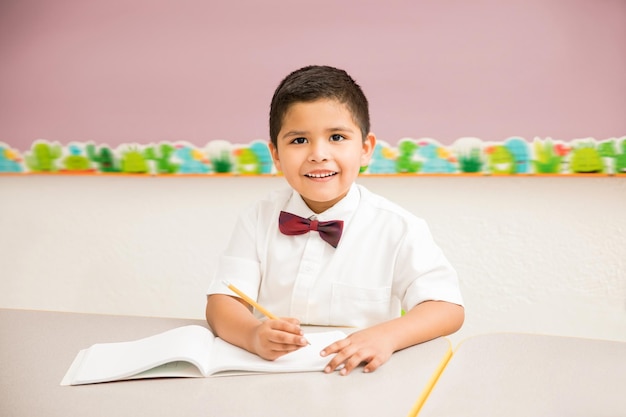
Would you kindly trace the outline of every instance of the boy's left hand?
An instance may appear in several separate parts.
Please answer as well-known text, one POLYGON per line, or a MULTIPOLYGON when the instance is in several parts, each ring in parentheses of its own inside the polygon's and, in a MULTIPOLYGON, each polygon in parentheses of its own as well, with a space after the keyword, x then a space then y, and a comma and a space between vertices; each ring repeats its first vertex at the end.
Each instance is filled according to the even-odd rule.
POLYGON ((336 353, 335 357, 329 362, 324 372, 329 373, 333 371, 343 364, 344 366, 340 371, 340 375, 348 375, 351 371, 362 363, 365 363, 364 372, 371 372, 375 370, 389 359, 395 350, 389 338, 385 337, 385 333, 382 327, 372 327, 351 334, 347 337, 328 346, 321 353, 322 356, 326 356, 336 353))

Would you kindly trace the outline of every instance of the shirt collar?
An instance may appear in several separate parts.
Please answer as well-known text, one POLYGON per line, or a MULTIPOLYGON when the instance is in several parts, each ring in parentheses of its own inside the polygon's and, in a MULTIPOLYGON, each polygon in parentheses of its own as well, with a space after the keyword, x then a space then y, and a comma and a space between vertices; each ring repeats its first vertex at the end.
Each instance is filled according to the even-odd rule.
POLYGON ((339 220, 348 221, 356 209, 360 201, 360 195, 358 187, 353 182, 346 196, 329 209, 321 213, 316 214, 308 207, 300 195, 294 189, 291 196, 285 205, 284 210, 293 214, 306 218, 310 218, 314 215, 320 221, 339 220))

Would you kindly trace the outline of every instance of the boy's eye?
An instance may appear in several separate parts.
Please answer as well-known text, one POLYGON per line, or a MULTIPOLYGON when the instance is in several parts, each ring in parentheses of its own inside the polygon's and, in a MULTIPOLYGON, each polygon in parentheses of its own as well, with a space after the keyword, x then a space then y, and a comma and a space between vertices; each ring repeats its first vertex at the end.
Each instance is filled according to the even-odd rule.
POLYGON ((344 137, 342 135, 338 134, 334 134, 330 136, 330 141, 340 141, 344 140, 344 137))
POLYGON ((302 144, 307 142, 307 139, 303 137, 298 137, 300 138, 295 138, 292 142, 292 143, 297 144, 302 144))

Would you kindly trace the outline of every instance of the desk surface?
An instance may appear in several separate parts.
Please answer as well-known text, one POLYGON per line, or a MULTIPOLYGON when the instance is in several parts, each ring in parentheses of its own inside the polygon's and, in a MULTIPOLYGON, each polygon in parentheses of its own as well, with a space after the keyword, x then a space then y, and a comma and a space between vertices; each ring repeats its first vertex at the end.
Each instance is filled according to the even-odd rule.
POLYGON ((60 382, 78 351, 95 343, 133 340, 187 324, 205 324, 198 320, 114 316, 0 309, 0 415, 16 417, 127 416, 217 416, 221 417, 290 416, 407 416, 450 346, 448 339, 438 339, 395 353, 386 364, 373 373, 366 375, 357 369, 346 377, 318 372, 291 374, 272 374, 211 378, 185 378, 125 381, 81 386, 59 386, 60 382))
POLYGON ((544 417, 579 416, 626 416, 626 343, 566 337, 519 334, 491 334, 472 337, 460 343, 419 414, 419 417, 462 417, 540 416, 544 417))

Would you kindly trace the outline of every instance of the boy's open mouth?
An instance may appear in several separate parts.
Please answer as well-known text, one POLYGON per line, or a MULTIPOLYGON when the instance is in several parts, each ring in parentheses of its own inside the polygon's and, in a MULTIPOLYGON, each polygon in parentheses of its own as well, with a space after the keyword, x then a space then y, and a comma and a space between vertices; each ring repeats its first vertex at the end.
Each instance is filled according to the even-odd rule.
POLYGON ((313 173, 305 174, 306 177, 311 178, 323 178, 333 176, 339 174, 336 172, 326 172, 324 173, 313 173))

